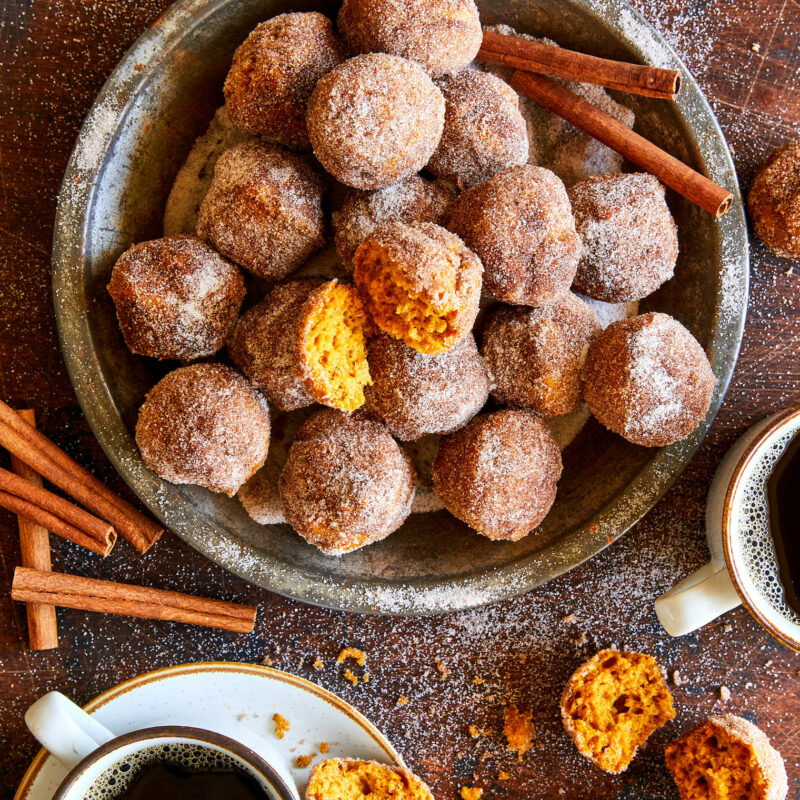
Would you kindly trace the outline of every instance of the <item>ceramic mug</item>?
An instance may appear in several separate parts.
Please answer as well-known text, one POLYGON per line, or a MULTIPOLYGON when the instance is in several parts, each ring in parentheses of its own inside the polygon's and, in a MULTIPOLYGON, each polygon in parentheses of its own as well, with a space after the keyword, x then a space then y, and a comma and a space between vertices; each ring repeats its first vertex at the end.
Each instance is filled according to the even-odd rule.
MULTIPOLYGON (((180 752, 182 748, 206 752, 210 761, 221 761, 255 780, 271 800, 299 800, 298 792, 286 766, 274 752, 264 752, 264 744, 259 744, 260 755, 241 743, 217 733, 193 727, 169 726, 148 728, 117 736, 59 692, 51 692, 34 703, 25 714, 26 724, 37 740, 70 771, 53 796, 53 800, 81 800, 92 795, 92 789, 104 787, 108 777, 116 767, 147 756, 146 751, 168 748, 171 753, 180 752)), ((98 796, 106 794, 98 790, 98 796)))
POLYGON ((778 579, 778 568, 770 539, 764 486, 769 473, 791 439, 800 433, 800 406, 772 415, 746 431, 726 454, 716 472, 709 490, 706 508, 706 536, 711 555, 711 561, 655 600, 655 609, 660 622, 671 636, 680 636, 700 628, 722 614, 744 603, 753 616, 774 636, 792 649, 800 650, 800 617, 782 601, 782 591, 778 579))

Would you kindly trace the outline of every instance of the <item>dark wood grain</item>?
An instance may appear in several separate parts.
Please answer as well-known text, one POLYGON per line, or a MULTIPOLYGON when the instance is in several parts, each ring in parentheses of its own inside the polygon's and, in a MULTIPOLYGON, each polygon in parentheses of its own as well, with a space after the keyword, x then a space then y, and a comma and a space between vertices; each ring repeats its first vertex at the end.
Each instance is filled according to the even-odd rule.
MULTIPOLYGON (((704 499, 712 474, 726 449, 751 422, 800 400, 800 272, 754 243, 748 325, 739 363, 724 405, 708 438, 680 480, 640 525, 591 562, 529 595, 485 610, 429 619, 366 618, 299 605, 250 586, 220 569, 168 534, 142 559, 123 542, 105 563, 64 542, 52 541, 54 569, 180 590, 261 606, 255 634, 238 636, 171 624, 59 610, 60 649, 35 653, 27 649, 24 608, 8 599, 11 576, 20 559, 14 516, 0 512, 0 799, 9 799, 37 747, 21 722, 24 709, 43 692, 57 688, 82 703, 120 681, 155 667, 206 659, 262 661, 310 678, 337 692, 373 719, 443 800, 451 800, 463 784, 484 787, 484 798, 677 798, 661 763, 664 743, 714 711, 731 710, 759 723, 785 756, 794 800, 800 796, 800 658, 773 641, 741 608, 680 641, 666 638, 653 616, 652 599, 708 558, 703 535, 704 499), (684 681, 674 689, 679 717, 655 736, 626 776, 608 777, 578 758, 560 726, 556 709, 561 687, 574 667, 598 647, 617 644, 652 652, 669 671, 679 669, 684 681), (500 731, 503 705, 509 701, 533 710, 538 745, 521 760, 505 751, 500 731), (344 679, 334 657, 345 643, 365 649, 371 682, 354 687, 344 679), (488 732, 474 741, 466 730, 470 723, 488 732), (720 685, 733 693, 727 704, 719 700, 720 685), (442 679, 436 661, 445 663, 450 673, 442 679), (311 667, 316 656, 325 662, 321 671, 311 667), (497 781, 501 769, 511 778, 497 781)), ((40 428, 83 464, 130 498, 86 426, 65 374, 56 339, 49 286, 49 255, 57 191, 79 124, 110 70, 130 43, 168 4, 163 0, 0 0, 0 396, 16 407, 34 407, 40 428)), ((800 137, 800 6, 789 0, 636 0, 635 5, 662 30, 700 80, 731 143, 742 185, 747 186, 759 161, 781 142, 800 137)))

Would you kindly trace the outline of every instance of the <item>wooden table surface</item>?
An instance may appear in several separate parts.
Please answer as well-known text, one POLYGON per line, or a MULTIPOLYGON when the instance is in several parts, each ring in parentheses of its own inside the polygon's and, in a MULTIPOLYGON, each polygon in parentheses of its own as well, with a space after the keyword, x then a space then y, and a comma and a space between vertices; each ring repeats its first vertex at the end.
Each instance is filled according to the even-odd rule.
MULTIPOLYGON (((260 605, 259 623, 253 636, 236 636, 177 625, 59 611, 60 649, 35 653, 27 651, 24 609, 8 599, 11 575, 20 558, 14 517, 0 512, 0 798, 10 798, 37 748, 21 720, 25 708, 42 693, 56 688, 82 703, 119 682, 157 667, 202 660, 264 661, 333 689, 375 721, 441 800, 456 798, 459 786, 482 786, 485 798, 677 798, 662 763, 664 743, 712 713, 725 710, 744 715, 762 726, 786 760, 792 798, 800 798, 800 658, 771 639, 741 608, 692 635, 673 641, 660 629, 653 612, 653 599, 708 558, 703 529, 704 500, 711 476, 727 447, 750 423, 800 400, 800 271, 754 242, 747 330, 734 378, 712 431, 681 479, 644 521, 596 559, 524 597, 477 611, 426 619, 367 618, 300 605, 245 584, 167 534, 147 558, 138 558, 123 544, 105 563, 54 540, 54 565, 59 569, 171 588, 260 605), (565 679, 584 657, 609 644, 652 652, 669 671, 679 669, 683 681, 673 689, 679 716, 655 736, 624 777, 609 777, 578 757, 560 726, 556 706, 565 679), (505 751, 501 731, 503 705, 510 702, 533 712, 538 744, 522 759, 505 751), (344 644, 364 648, 371 680, 353 687, 334 658, 344 644), (474 741, 466 731, 470 723, 485 732, 474 741), (721 686, 731 689, 727 703, 719 699, 721 686), (324 662, 321 671, 311 666, 317 656, 324 662)), ((62 363, 54 327, 50 283, 50 246, 57 190, 78 128, 97 91, 126 48, 168 4, 165 0, 0 0, 0 396, 17 407, 34 407, 41 428, 61 446, 122 491, 121 483, 97 446, 76 403, 62 363)), ((792 0, 636 0, 635 5, 657 26, 697 75, 727 135, 744 188, 758 163, 776 146, 800 135, 800 6, 792 0)))

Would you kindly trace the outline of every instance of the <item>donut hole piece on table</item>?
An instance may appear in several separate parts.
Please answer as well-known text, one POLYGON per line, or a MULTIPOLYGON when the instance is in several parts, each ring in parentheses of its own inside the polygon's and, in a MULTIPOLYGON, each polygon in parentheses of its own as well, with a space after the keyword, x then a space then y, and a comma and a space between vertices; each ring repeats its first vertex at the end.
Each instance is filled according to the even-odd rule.
POLYGON ((711 797, 727 800, 784 800, 788 792, 787 778, 784 762, 777 750, 773 748, 765 734, 749 721, 731 714, 710 717, 706 722, 667 746, 665 752, 666 765, 679 789, 682 800, 706 800, 711 797))
POLYGON ((361 244, 356 253, 354 279, 371 320, 384 331, 422 353, 433 354, 442 353, 470 332, 477 316, 480 298, 482 269, 480 261, 456 235, 433 223, 391 223, 378 229, 361 244))
POLYGON ((562 696, 561 707, 562 718, 566 729, 581 754, 607 772, 615 774, 625 771, 638 750, 652 733, 675 716, 672 698, 659 667, 652 657, 640 653, 603 650, 583 664, 570 678, 562 696))
POLYGON ((332 280, 311 291, 302 308, 297 343, 304 384, 311 397, 317 402, 346 411, 354 411, 364 403, 364 387, 372 383, 367 359, 366 331, 369 324, 361 299, 355 289, 332 280))
POLYGON ((313 414, 301 427, 291 447, 279 480, 279 490, 286 520, 296 532, 327 555, 338 556, 385 538, 399 528, 410 512, 414 493, 416 476, 410 461, 382 424, 358 414, 350 415, 331 409, 323 409, 313 414))

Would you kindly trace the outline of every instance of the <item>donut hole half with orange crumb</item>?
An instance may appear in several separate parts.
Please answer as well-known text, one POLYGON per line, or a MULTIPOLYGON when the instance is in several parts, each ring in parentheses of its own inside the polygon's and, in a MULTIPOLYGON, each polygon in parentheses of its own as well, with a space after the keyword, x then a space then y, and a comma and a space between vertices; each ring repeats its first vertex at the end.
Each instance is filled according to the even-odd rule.
POLYGON ((334 279, 311 291, 301 310, 301 322, 297 342, 300 365, 306 389, 316 402, 345 411, 353 411, 362 406, 365 400, 364 387, 372 383, 368 367, 366 342, 369 322, 360 297, 355 288, 340 284, 334 279))
POLYGON ((364 761, 352 759, 330 759, 319 763, 312 773, 305 796, 305 800, 391 800, 433 800, 433 795, 425 783, 406 769, 384 765, 371 761, 364 761))
POLYGON ((441 354, 470 332, 478 312, 482 279, 482 266, 478 257, 467 248, 458 236, 433 223, 391 223, 376 229, 356 251, 354 279, 369 315, 374 323, 388 334, 420 352, 428 354, 441 354))
POLYGON ((638 750, 653 732, 675 716, 672 698, 658 664, 651 656, 639 653, 602 650, 576 670, 568 682, 562 697, 561 710, 564 724, 580 753, 602 769, 614 775, 625 771, 638 750))

